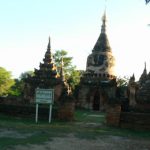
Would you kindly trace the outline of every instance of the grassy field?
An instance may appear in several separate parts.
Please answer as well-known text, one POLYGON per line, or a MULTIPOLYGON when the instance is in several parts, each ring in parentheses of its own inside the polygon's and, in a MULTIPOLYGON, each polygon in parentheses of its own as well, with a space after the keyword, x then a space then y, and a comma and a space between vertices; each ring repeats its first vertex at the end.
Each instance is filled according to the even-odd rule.
POLYGON ((72 134, 76 137, 81 139, 85 139, 89 140, 96 139, 102 136, 106 136, 109 135, 125 137, 140 139, 150 139, 150 132, 144 131, 134 131, 125 129, 121 129, 112 127, 109 127, 105 125, 105 114, 103 113, 95 112, 91 112, 84 110, 77 110, 75 113, 75 121, 71 122, 61 122, 53 119, 51 124, 48 124, 48 121, 40 121, 37 125, 34 120, 18 118, 16 118, 8 116, 0 115, 0 150, 6 150, 6 149, 16 145, 36 144, 40 144, 44 142, 52 140, 55 137, 64 137, 68 135, 68 134, 72 134))

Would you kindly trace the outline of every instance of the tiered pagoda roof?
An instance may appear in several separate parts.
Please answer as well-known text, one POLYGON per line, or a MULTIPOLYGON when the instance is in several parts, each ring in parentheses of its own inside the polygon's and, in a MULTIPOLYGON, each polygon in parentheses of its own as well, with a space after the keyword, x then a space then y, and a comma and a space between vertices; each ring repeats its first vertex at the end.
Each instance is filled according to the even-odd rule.
POLYGON ((139 83, 141 87, 145 82, 147 79, 147 74, 146 61, 145 63, 145 67, 141 76, 139 80, 139 83))
POLYGON ((62 82, 61 77, 60 79, 57 73, 57 69, 54 63, 53 64, 53 60, 51 50, 51 42, 49 37, 49 40, 46 53, 45 52, 45 56, 43 60, 43 63, 40 63, 39 68, 40 69, 35 69, 34 71, 34 75, 33 77, 29 77, 28 82, 29 82, 36 87, 45 88, 49 88, 54 86, 61 82, 62 82))
POLYGON ((147 74, 146 64, 145 62, 145 67, 143 72, 140 78, 139 82, 139 86, 140 86, 138 91, 137 94, 138 102, 145 102, 143 103, 147 102, 150 103, 150 72, 148 73, 147 74))

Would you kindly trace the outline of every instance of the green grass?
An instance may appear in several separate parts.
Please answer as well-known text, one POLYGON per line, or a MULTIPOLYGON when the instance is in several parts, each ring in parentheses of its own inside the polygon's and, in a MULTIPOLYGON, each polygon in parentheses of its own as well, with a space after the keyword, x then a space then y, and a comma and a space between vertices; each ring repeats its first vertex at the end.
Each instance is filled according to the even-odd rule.
POLYGON ((90 122, 99 123, 103 123, 105 120, 105 114, 103 113, 91 111, 85 110, 79 110, 75 112, 75 120, 79 122, 90 122))
POLYGON ((78 138, 91 140, 94 139, 105 136, 109 136, 109 135, 126 137, 131 138, 135 138, 150 139, 150 131, 136 131, 124 129, 117 128, 113 127, 109 127, 105 125, 105 115, 104 113, 88 111, 86 110, 77 110, 75 113, 75 121, 71 122, 64 122, 56 120, 52 120, 51 124, 48 123, 48 120, 44 121, 39 120, 38 124, 35 123, 35 120, 29 119, 18 118, 2 115, 0 115, 0 129, 7 130, 12 130, 16 132, 17 133, 26 135, 27 134, 32 133, 31 135, 23 138, 11 137, 0 137, 0 150, 5 150, 6 148, 20 144, 22 145, 31 144, 39 144, 48 141, 52 140, 55 137, 64 137, 68 135, 68 134, 72 134, 78 138))
POLYGON ((33 135, 27 138, 20 138, 22 139, 16 138, 12 138, 6 137, 0 138, 0 148, 1 150, 5 150, 6 148, 11 147, 16 145, 20 145, 33 144, 37 144, 37 143, 39 144, 45 142, 43 141, 47 141, 50 140, 48 141, 52 140, 50 139, 48 134, 35 134, 37 135, 33 135))

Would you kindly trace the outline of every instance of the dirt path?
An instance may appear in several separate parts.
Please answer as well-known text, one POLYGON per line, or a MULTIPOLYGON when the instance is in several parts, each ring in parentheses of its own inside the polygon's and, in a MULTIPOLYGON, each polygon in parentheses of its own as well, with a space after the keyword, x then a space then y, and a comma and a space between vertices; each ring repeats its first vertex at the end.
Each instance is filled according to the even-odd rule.
POLYGON ((146 140, 129 139, 127 138, 116 136, 104 136, 95 140, 80 139, 73 136, 74 135, 70 135, 66 137, 53 138, 53 140, 45 143, 41 145, 31 145, 31 144, 24 146, 19 145, 8 149, 6 150, 150 150, 150 141, 146 140))

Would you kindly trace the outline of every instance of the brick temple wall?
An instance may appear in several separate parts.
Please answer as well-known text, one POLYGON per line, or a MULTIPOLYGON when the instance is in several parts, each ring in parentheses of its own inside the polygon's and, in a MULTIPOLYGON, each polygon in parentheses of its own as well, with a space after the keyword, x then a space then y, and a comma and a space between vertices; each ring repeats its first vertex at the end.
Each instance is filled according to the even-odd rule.
POLYGON ((110 105, 107 107, 106 114, 106 124, 112 126, 124 128, 130 129, 141 130, 150 130, 150 113, 148 112, 121 112, 121 105, 117 105, 117 104, 115 105, 110 105))
POLYGON ((68 121, 73 121, 74 119, 75 104, 72 102, 73 103, 69 102, 67 103, 65 103, 59 107, 58 112, 58 118, 59 120, 68 121))
POLYGON ((150 113, 144 113, 128 112, 121 112, 120 117, 120 127, 123 128, 135 129, 142 130, 150 130, 150 113))
POLYGON ((121 105, 116 105, 118 104, 114 105, 108 105, 106 111, 106 124, 109 125, 119 127, 120 123, 120 117, 121 109, 121 105))

